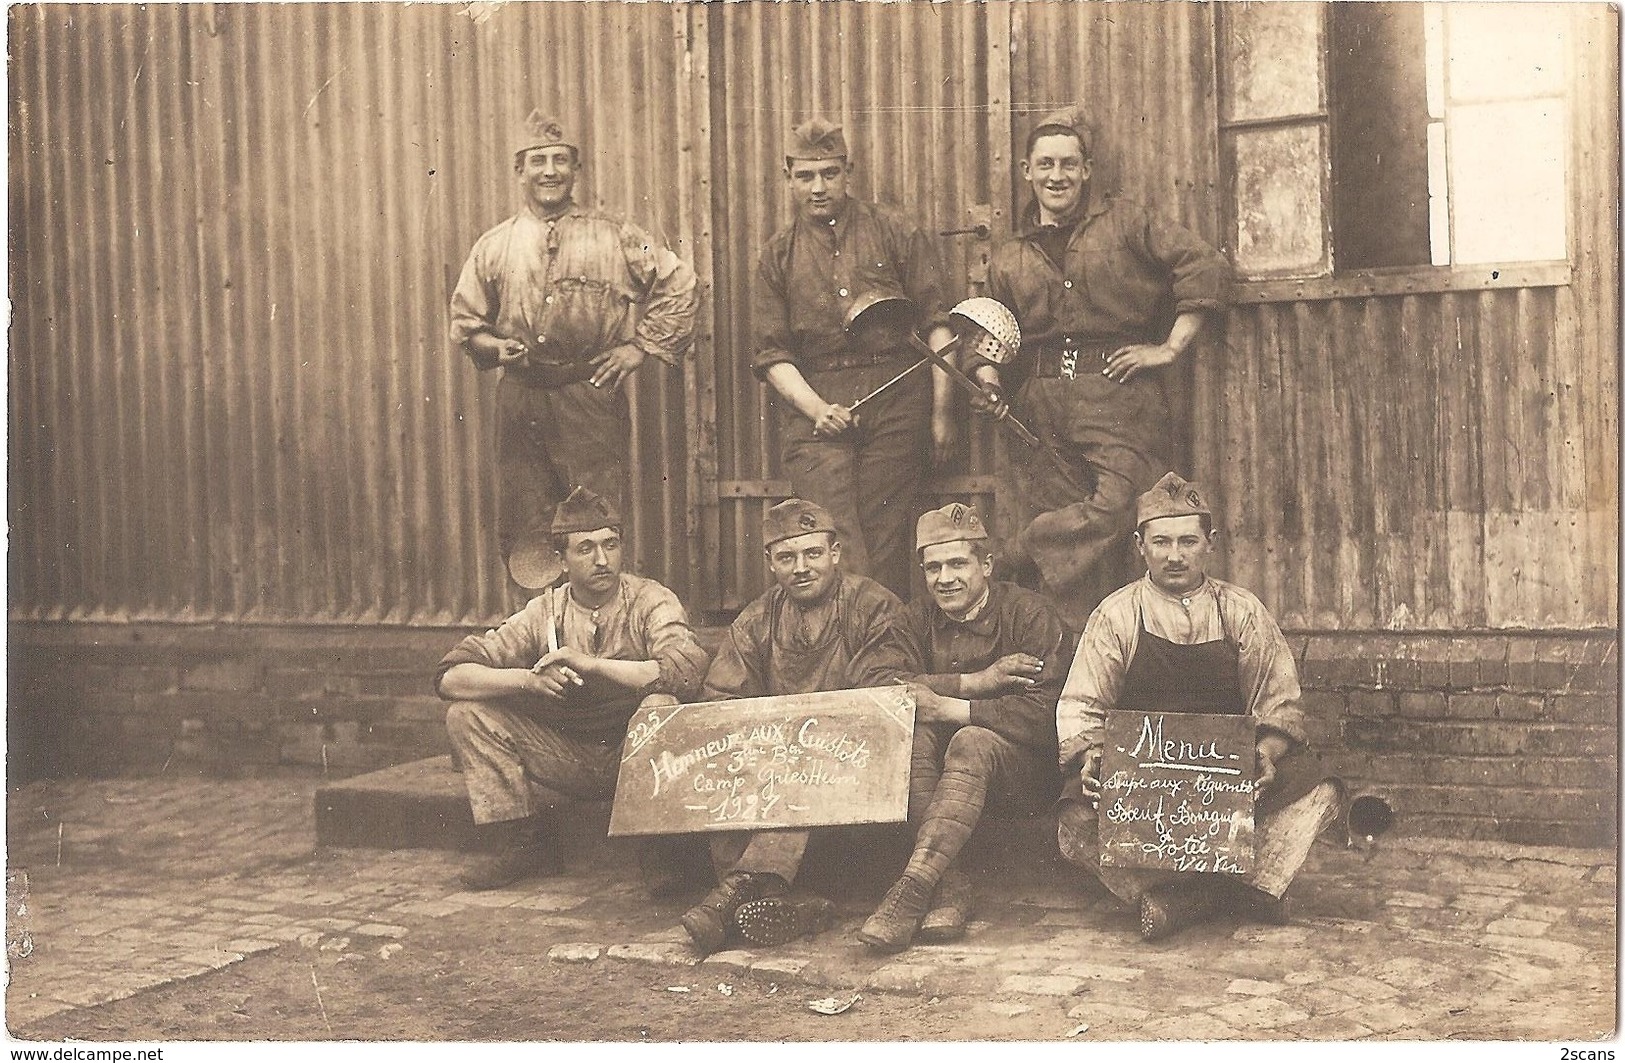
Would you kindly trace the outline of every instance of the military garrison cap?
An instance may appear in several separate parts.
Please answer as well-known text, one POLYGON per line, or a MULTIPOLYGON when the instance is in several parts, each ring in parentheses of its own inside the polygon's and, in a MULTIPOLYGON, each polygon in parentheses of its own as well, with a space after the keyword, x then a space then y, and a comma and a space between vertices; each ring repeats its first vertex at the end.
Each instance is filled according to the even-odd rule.
POLYGON ((1045 115, 1037 125, 1057 125, 1066 127, 1076 132, 1081 142, 1084 156, 1087 158, 1092 156, 1094 144, 1094 125, 1087 111, 1082 104, 1071 104, 1045 115))
POLYGON ((1211 517, 1211 512, 1204 489, 1170 471, 1137 500, 1136 525, 1155 519, 1195 515, 1207 515, 1211 517))
POLYGON ((791 165, 791 160, 796 159, 812 160, 848 157, 848 150, 841 126, 816 116, 791 129, 785 143, 786 166, 791 165))
POLYGON ((591 531, 617 526, 621 523, 621 518, 613 504, 594 492, 578 485, 556 508, 550 531, 552 535, 591 531))
POLYGON ((764 546, 769 547, 779 541, 797 536, 819 532, 836 533, 835 523, 826 509, 816 503, 797 498, 790 498, 772 507, 765 516, 762 527, 764 546))
POLYGON ((575 139, 570 136, 561 119, 543 114, 539 109, 533 109, 528 117, 514 133, 510 155, 516 156, 531 149, 563 145, 580 151, 575 139))
POLYGON ((916 550, 948 542, 985 540, 990 538, 975 506, 958 503, 952 503, 939 509, 928 511, 918 518, 916 530, 916 550))

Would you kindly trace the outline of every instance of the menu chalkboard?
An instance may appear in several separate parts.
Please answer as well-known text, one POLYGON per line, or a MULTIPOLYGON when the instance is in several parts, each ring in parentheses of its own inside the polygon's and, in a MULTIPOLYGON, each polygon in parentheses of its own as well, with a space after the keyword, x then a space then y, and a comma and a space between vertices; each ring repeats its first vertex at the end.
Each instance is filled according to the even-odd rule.
POLYGON ((1251 717, 1115 711, 1107 713, 1099 820, 1101 862, 1104 866, 1245 875, 1253 866, 1255 728, 1251 717))
POLYGON ((915 705, 905 686, 893 686, 660 707, 635 717, 628 729, 608 833, 614 836, 897 822, 905 821, 915 705))

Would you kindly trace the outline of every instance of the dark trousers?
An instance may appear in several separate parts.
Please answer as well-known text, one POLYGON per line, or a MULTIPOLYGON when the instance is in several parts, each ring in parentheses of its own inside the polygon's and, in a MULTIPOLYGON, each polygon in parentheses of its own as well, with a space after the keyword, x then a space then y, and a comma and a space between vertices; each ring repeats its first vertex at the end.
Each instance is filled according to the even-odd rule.
POLYGON ((1120 556, 1117 550, 1133 530, 1135 501, 1168 470, 1161 464, 1168 418, 1159 386, 1149 381, 1118 385, 1100 376, 1096 365, 1073 381, 1062 378, 1032 378, 1023 387, 1016 410, 1035 434, 1055 447, 1065 468, 1020 448, 1010 451, 1017 466, 1016 526, 1021 528, 1016 554, 1030 558, 1042 576, 1042 589, 1055 603, 1069 629, 1080 632, 1099 599, 1116 586, 1101 586, 1101 561, 1112 563, 1120 556))
POLYGON ((498 545, 504 562, 521 536, 550 528, 555 507, 576 486, 584 486, 606 498, 624 515, 630 444, 630 422, 627 400, 621 389, 599 389, 584 381, 549 389, 533 388, 505 378, 499 382, 497 396, 497 454, 499 478, 498 545))
MULTIPOLYGON (((833 440, 814 439, 810 420, 789 409, 781 435, 781 462, 796 495, 825 507, 835 522, 842 548, 842 569, 873 578, 905 600, 909 597, 913 573, 913 528, 920 511, 919 490, 927 472, 930 437, 931 388, 929 371, 923 367, 903 382, 859 410, 859 425, 833 440)), ((907 362, 807 375, 808 383, 827 401, 845 405, 896 374, 907 362)))

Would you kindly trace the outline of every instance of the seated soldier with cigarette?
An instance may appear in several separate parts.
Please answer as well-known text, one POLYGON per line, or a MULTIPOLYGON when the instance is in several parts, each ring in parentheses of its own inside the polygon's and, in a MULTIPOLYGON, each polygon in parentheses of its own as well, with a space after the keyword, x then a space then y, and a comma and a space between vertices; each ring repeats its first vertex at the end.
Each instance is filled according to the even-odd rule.
MULTIPOLYGON (((907 670, 907 657, 895 628, 901 604, 894 594, 872 579, 841 571, 841 545, 831 513, 816 503, 793 498, 772 507, 763 522, 763 539, 774 585, 742 611, 730 627, 707 674, 701 700, 712 701, 890 685, 907 670)), ((734 930, 754 945, 779 945, 823 928, 834 914, 829 900, 805 893, 790 893, 811 836, 807 829, 771 829, 713 834, 709 842, 719 885, 681 918, 696 949, 705 955, 720 949, 734 930)))
MULTIPOLYGON (((606 800, 613 796, 627 722, 641 709, 689 700, 698 692, 707 661, 677 597, 658 582, 622 572, 623 546, 620 517, 610 502, 578 486, 557 506, 551 525, 551 550, 565 575, 494 630, 466 637, 441 660, 435 688, 450 704, 446 726, 463 771, 475 823, 494 852, 471 865, 460 878, 466 889, 498 889, 522 878, 562 870, 556 844, 545 838, 530 784, 540 784, 580 800, 606 800)), ((655 895, 678 889, 668 842, 652 842, 643 849, 646 883, 655 895)), ((527 565, 520 553, 547 548, 533 541, 516 547, 517 570, 527 565)))
POLYGON ((932 599, 911 603, 897 625, 910 655, 909 687, 916 704, 908 816, 917 833, 908 867, 860 931, 860 940, 881 951, 899 951, 917 940, 936 943, 962 938, 971 900, 968 880, 953 864, 991 797, 1030 811, 1053 800, 1059 781, 1053 768, 1055 749, 1053 721, 1064 673, 1066 638, 1058 612, 1044 599, 1020 587, 992 579, 993 559, 986 530, 974 506, 955 503, 921 515, 916 528, 916 549, 932 599))
POLYGON ((1286 921, 1285 890, 1305 860, 1316 835, 1338 818, 1343 798, 1342 782, 1328 777, 1307 747, 1297 671, 1290 648, 1266 608, 1248 590, 1205 575, 1216 535, 1205 491, 1170 472, 1138 499, 1134 541, 1148 569, 1146 576, 1107 597, 1089 618, 1056 709, 1060 764, 1068 779, 1059 811, 1058 838, 1062 855, 1094 876, 1117 898, 1138 908, 1141 935, 1148 940, 1164 937, 1211 915, 1228 901, 1265 921, 1286 921), (1249 715, 1256 724, 1254 867, 1241 876, 1102 866, 1099 839, 1100 773, 1107 711, 1249 715))

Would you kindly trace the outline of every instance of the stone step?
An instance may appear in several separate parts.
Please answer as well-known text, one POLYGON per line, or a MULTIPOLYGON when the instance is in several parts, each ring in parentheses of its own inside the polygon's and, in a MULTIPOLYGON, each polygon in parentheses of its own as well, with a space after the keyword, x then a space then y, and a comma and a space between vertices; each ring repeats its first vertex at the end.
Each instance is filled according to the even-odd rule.
POLYGON ((317 843, 333 847, 398 849, 409 848, 474 849, 475 831, 461 774, 454 769, 450 755, 444 755, 393 766, 321 786, 314 795, 317 843))
MULTIPOLYGON (((461 774, 453 766, 451 757, 442 755, 355 776, 320 787, 314 797, 317 843, 340 848, 417 848, 467 850, 480 848, 461 774)), ((1046 878, 1061 871, 1053 816, 1044 813, 1030 816, 986 815, 959 861, 966 870, 1046 878)), ((570 860, 605 858, 618 862, 636 852, 636 839, 607 839, 609 802, 579 802, 556 792, 535 788, 533 794, 570 860)), ((910 841, 903 825, 871 825, 815 834, 813 846, 838 845, 845 858, 815 862, 836 878, 877 876, 877 881, 889 881, 907 860, 910 841)))

